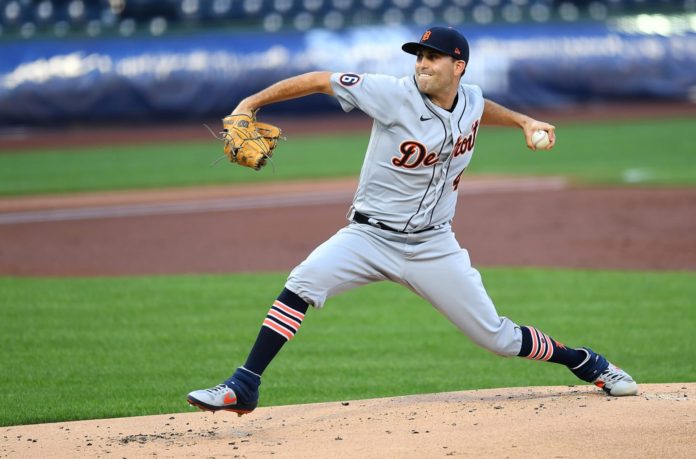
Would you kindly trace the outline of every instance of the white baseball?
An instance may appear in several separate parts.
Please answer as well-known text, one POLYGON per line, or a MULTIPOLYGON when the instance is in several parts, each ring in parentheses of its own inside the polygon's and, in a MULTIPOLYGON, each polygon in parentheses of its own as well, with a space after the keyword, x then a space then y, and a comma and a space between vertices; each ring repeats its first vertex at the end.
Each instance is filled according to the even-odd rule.
POLYGON ((532 137, 532 142, 536 149, 547 149, 550 144, 550 140, 547 132, 543 130, 537 130, 532 137))

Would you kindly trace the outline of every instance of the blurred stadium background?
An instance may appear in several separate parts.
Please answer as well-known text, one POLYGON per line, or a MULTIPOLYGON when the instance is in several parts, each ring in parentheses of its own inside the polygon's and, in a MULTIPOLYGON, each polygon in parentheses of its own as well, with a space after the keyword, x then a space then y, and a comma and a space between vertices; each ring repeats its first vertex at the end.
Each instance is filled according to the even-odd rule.
MULTIPOLYGON (((412 72, 412 58, 399 50, 402 42, 415 40, 428 25, 452 25, 471 39, 472 56, 466 79, 483 87, 486 96, 519 109, 564 109, 586 104, 624 102, 692 104, 696 101, 696 0, 188 0, 0 0, 0 127, 59 125, 194 121, 217 118, 230 111, 241 98, 281 78, 312 70, 375 72, 403 75, 412 72)), ((319 96, 270 108, 270 113, 323 112, 337 109, 336 103, 319 96)))
MULTIPOLYGON (((271 33, 287 28, 302 31, 315 27, 323 27, 336 30, 349 26, 414 24, 424 26, 438 21, 455 26, 464 24, 515 23, 530 21, 540 24, 557 21, 571 24, 583 20, 601 21, 633 14, 680 14, 696 12, 696 1, 692 0, 442 0, 158 0, 98 0, 94 1, 74 0, 2 0, 2 23, 4 36, 19 35, 26 38, 48 34, 55 37, 117 35, 127 37, 143 32, 158 36, 177 31, 216 27, 234 27, 259 28, 271 33)), ((653 18, 652 28, 658 31, 666 31, 663 18, 653 18)))

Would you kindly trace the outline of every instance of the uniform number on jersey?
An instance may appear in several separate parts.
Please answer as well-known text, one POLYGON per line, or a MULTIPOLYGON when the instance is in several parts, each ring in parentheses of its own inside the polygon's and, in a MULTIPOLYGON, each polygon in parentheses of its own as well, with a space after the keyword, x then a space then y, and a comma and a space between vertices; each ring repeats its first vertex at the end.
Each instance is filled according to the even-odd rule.
POLYGON ((462 176, 466 169, 466 166, 457 176, 454 180, 453 183, 453 191, 455 191, 458 189, 462 176))
POLYGON ((360 76, 356 74, 348 73, 340 75, 339 79, 339 83, 342 85, 347 87, 352 86, 356 84, 360 81, 360 76))

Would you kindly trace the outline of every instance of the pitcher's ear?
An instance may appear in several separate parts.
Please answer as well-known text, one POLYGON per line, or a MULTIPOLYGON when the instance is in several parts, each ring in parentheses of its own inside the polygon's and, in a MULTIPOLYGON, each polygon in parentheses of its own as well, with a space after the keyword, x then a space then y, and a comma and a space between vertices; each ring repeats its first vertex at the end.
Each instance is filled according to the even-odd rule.
POLYGON ((459 60, 455 62, 455 67, 459 73, 460 70, 459 76, 463 76, 466 70, 467 64, 467 62, 462 60, 459 60), (461 70, 458 69, 462 68, 461 69, 461 70))

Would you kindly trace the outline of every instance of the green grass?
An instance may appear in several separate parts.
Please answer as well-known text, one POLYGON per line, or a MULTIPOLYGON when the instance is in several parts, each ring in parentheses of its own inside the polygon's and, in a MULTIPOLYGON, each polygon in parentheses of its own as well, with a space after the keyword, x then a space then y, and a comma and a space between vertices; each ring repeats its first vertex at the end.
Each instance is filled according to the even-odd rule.
MULTIPOLYGON (((0 154, 0 195, 9 195, 215 184, 228 184, 326 177, 357 176, 368 141, 368 133, 360 134, 351 133, 343 135, 298 136, 282 142, 275 157, 275 173, 270 166, 259 172, 230 165, 224 161, 211 168, 210 163, 220 155, 220 144, 216 141, 90 148, 70 148, 0 154)), ((659 185, 696 185, 696 168, 692 166, 696 155, 692 143, 694 119, 686 118, 594 123, 567 123, 558 126, 558 145, 553 151, 527 151, 519 130, 503 128, 483 128, 478 140, 476 153, 468 174, 566 175, 583 182, 617 184, 634 182, 659 185)))
POLYGON ((521 134, 512 129, 496 128, 483 131, 478 140, 475 158, 470 169, 471 173, 508 173, 524 175, 562 175, 571 177, 581 182, 607 184, 638 183, 652 185, 696 185, 696 167, 691 166, 696 159, 696 151, 690 141, 696 120, 692 118, 640 120, 595 123, 570 123, 557 126, 557 144, 553 150, 533 152, 525 149, 513 148, 522 139, 521 134))
MULTIPOLYGON (((0 278, 0 348, 0 425, 9 425, 187 411, 186 392, 216 384, 243 362, 267 310, 285 280, 285 274, 258 275, 159 276, 136 278, 0 278)), ((334 297, 322 311, 310 311, 297 338, 284 348, 265 374, 261 402, 264 406, 508 386, 576 384, 575 378, 560 366, 513 358, 505 360, 476 347, 427 304, 404 288, 383 282, 334 297)), ((522 324, 533 324, 570 345, 590 345, 622 365, 641 382, 696 381, 696 275, 692 273, 604 272, 528 269, 484 269, 483 276, 500 313, 522 324)))
POLYGON ((316 136, 297 138, 282 144, 278 154, 274 156, 275 173, 271 165, 259 172, 229 164, 225 158, 214 167, 210 164, 222 154, 221 143, 216 141, 168 143, 143 145, 44 150, 33 152, 18 152, 0 155, 0 195, 17 195, 139 188, 151 188, 222 184, 235 184, 264 181, 282 181, 296 179, 357 175, 367 140, 364 136, 316 136))

